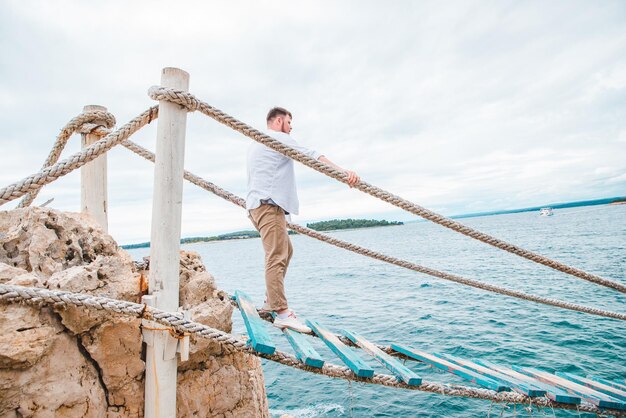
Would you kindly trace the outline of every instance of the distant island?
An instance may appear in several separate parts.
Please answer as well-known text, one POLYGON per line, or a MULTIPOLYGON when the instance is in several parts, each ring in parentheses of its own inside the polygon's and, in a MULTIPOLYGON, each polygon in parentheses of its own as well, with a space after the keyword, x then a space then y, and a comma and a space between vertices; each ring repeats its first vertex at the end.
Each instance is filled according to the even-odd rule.
MULTIPOLYGON (((307 224, 308 227, 317 231, 323 231, 372 227, 379 226, 400 225, 404 222, 394 222, 361 219, 352 219, 325 221, 307 224)), ((194 237, 182 238, 180 241, 181 244, 188 244, 202 242, 221 241, 241 239, 260 238, 259 232, 255 230, 245 230, 215 236, 205 237, 194 237)), ((134 244, 122 245, 121 248, 126 249, 149 248, 151 242, 145 242, 134 244)), ((294 231, 289 230, 288 233, 291 235, 298 234, 294 231)))
POLYGON ((341 220, 336 219, 332 220, 311 223, 307 223, 308 228, 318 231, 324 231, 348 229, 364 228, 382 226, 403 225, 403 222, 380 220, 354 219, 349 219, 341 220))
MULTIPOLYGON (((180 241, 181 244, 186 244, 202 242, 221 241, 227 240, 242 239, 257 238, 260 236, 258 231, 254 230, 247 230, 243 231, 240 231, 208 237, 196 237, 182 238, 180 241)), ((150 247, 150 242, 145 242, 136 244, 122 245, 121 248, 126 249, 146 248, 150 247)))

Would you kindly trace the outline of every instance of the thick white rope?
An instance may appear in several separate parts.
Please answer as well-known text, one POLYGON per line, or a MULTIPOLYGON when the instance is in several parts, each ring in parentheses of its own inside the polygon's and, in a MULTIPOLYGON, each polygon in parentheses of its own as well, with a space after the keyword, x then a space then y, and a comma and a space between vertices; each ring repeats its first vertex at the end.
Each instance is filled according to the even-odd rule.
MULTIPOLYGON (((42 170, 52 165, 57 162, 71 135, 78 131, 84 134, 89 133, 97 128, 103 128, 107 130, 111 128, 115 125, 115 118, 111 113, 103 111, 90 111, 82 113, 69 121, 59 134, 46 160, 43 165, 42 170)), ((24 196, 18 207, 27 207, 33 202, 41 188, 36 188, 24 196)))
POLYGON ((0 206, 1 206, 28 193, 33 192, 76 169, 95 159, 106 152, 113 147, 129 137, 154 119, 158 111, 158 105, 150 108, 115 131, 105 136, 105 137, 79 152, 36 173, 6 187, 0 189, 0 206))

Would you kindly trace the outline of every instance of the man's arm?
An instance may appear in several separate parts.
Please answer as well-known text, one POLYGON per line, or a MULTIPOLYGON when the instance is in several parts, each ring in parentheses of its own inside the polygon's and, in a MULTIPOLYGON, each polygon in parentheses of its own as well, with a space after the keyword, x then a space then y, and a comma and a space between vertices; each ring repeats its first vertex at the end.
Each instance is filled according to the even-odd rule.
POLYGON ((352 187, 361 180, 360 179, 359 176, 354 172, 343 168, 337 165, 330 160, 326 156, 322 155, 317 159, 335 169, 343 172, 349 176, 347 178, 349 186, 352 187))

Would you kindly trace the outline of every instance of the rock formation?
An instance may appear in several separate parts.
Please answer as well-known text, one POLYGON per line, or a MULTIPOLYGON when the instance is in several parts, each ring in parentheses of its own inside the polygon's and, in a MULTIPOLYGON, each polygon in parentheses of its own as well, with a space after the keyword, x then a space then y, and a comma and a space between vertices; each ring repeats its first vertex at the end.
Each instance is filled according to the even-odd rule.
MULTIPOLYGON (((0 305, 0 417, 143 417, 144 366, 140 320, 77 308, 62 309, 50 307, 37 308, 20 305, 0 305)), ((0 213, 0 283, 41 287, 139 302, 145 287, 145 272, 137 270, 129 255, 123 250, 86 215, 38 208, 26 208, 0 213)), ((246 354, 224 352, 217 343, 192 337, 189 361, 179 362, 177 404, 179 417, 269 417, 260 359, 246 354)), ((205 269, 198 254, 181 251, 180 278, 180 303, 192 313, 193 320, 227 332, 231 331, 232 307, 215 285, 214 279, 205 269)))

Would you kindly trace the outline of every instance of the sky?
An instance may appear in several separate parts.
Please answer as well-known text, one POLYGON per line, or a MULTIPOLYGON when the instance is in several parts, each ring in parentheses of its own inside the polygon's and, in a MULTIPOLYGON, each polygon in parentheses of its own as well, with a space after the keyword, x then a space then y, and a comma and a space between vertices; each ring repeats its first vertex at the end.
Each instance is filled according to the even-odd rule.
MULTIPOLYGON (((341 166, 355 171, 366 181, 444 215, 517 208, 559 202, 626 195, 626 1, 325 1, 68 1, 7 1, 0 1, 0 184, 2 188, 40 170, 60 129, 86 105, 105 105, 121 126, 155 103, 147 96, 148 87, 159 84, 162 67, 178 67, 190 73, 190 92, 213 106, 261 130, 269 107, 284 106, 294 114, 292 136, 304 146, 317 150, 341 166)), ((122 244, 150 240, 154 165, 118 146, 108 153, 109 232, 122 244)), ((245 153, 251 140, 200 114, 188 114, 185 161, 186 169, 242 197, 246 192, 245 153)), ((292 221, 299 223, 336 218, 370 218, 408 221, 415 217, 296 163, 301 211, 292 221)), ((244 210, 188 184, 184 186, 182 236, 201 236, 252 228, 244 210)), ((74 172, 43 188, 34 204, 54 198, 51 208, 77 212, 80 206, 80 173, 74 172)), ((155 121, 130 139, 151 150, 155 148, 156 125, 155 121)), ((80 151, 80 136, 73 136, 61 158, 80 151)), ((2 206, 2 211, 16 207, 17 200, 2 206)))

